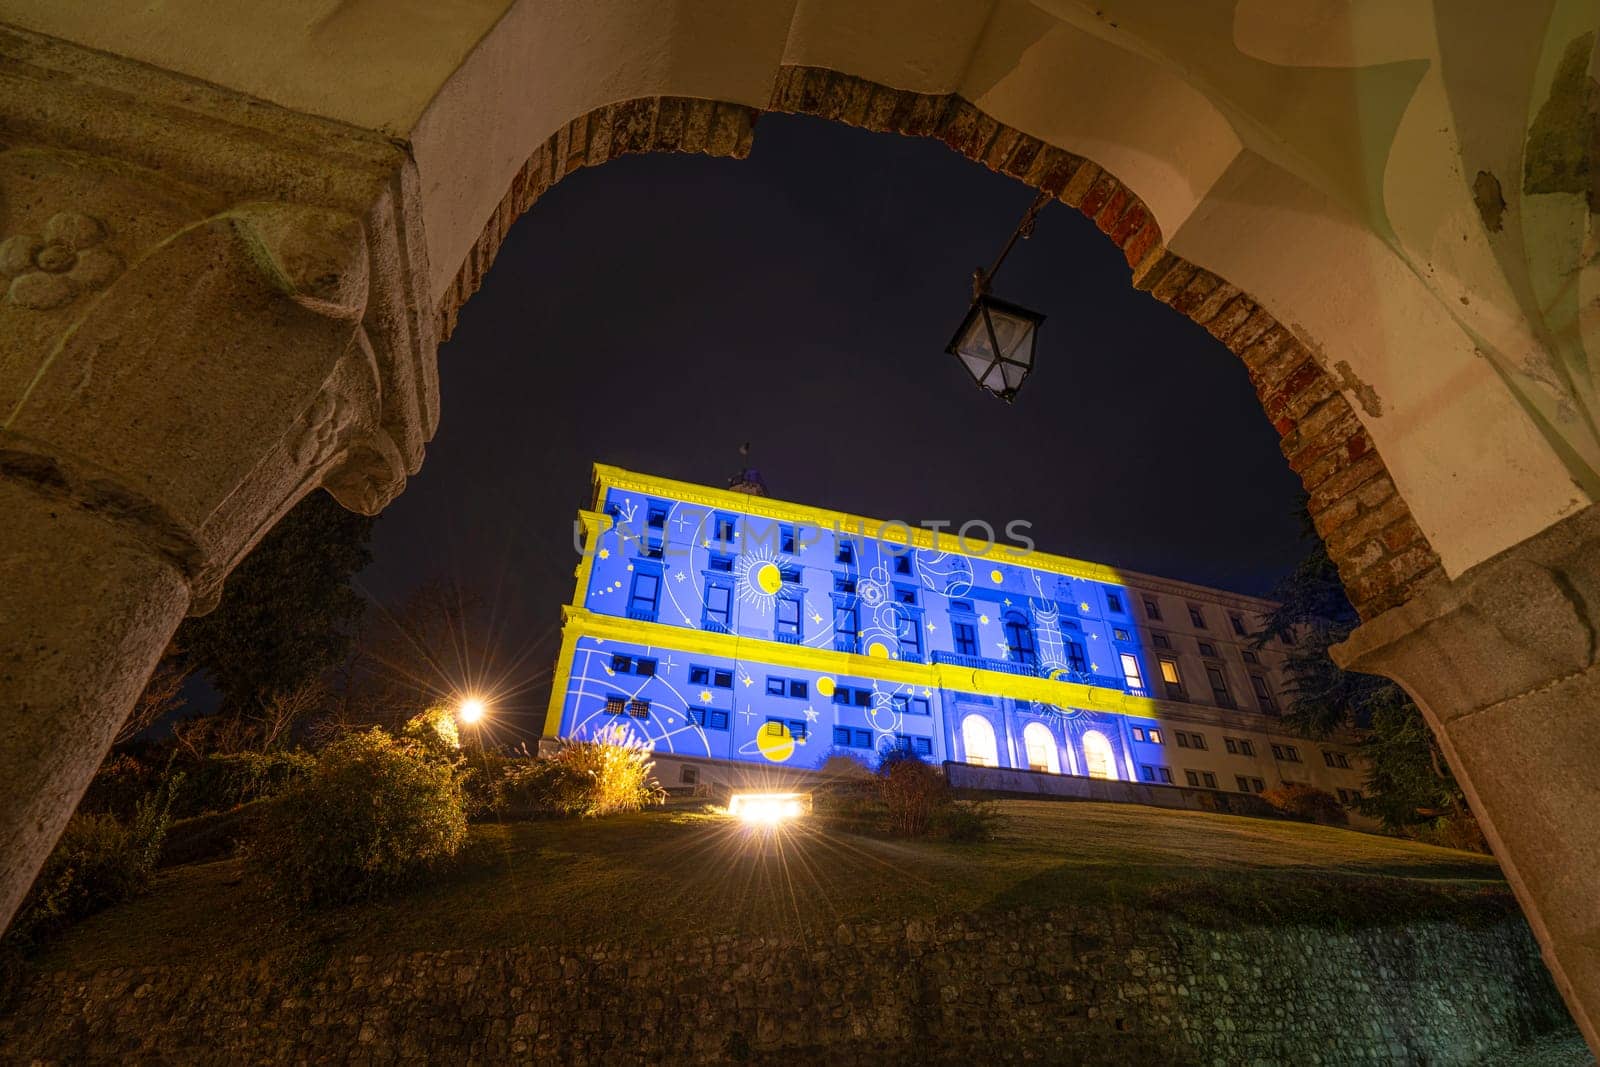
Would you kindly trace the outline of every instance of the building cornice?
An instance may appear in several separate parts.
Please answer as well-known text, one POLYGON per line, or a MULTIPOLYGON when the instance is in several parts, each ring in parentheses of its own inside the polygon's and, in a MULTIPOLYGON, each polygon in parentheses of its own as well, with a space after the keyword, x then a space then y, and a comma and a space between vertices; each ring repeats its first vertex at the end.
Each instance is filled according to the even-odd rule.
POLYGON ((1012 550, 1016 547, 997 543, 987 556, 962 551, 956 535, 906 525, 900 520, 886 520, 769 497, 761 497, 632 471, 599 462, 592 467, 596 508, 607 489, 618 489, 667 498, 716 510, 726 510, 767 517, 776 521, 847 530, 892 531, 898 541, 907 532, 911 546, 931 551, 942 551, 971 559, 1025 567, 1181 598, 1201 600, 1263 615, 1276 607, 1274 601, 1045 552, 1012 550))

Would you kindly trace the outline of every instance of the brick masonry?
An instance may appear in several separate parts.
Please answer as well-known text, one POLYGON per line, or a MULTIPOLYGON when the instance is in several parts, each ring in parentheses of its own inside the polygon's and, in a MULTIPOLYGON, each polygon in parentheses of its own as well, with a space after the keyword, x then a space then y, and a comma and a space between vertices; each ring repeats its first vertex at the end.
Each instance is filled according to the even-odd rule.
POLYGON ((316 966, 154 967, 42 975, 20 991, 14 1012, 0 1018, 0 1061, 42 1064, 89 1062, 340 1062, 359 1064, 439 1062, 881 1064, 892 1063, 1470 1063, 1512 1061, 1518 1045, 1542 1038, 1582 1048, 1523 920, 1514 916, 1480 930, 1436 922, 1349 931, 1296 927, 1223 931, 1193 927, 1144 910, 1087 908, 842 926, 805 942, 724 936, 656 945, 514 946, 484 950, 332 958, 316 966))
MULTIPOLYGON (((958 96, 915 93, 818 68, 782 67, 767 110, 811 115, 881 132, 938 138, 967 158, 1044 191, 1083 213, 1122 250, 1136 286, 1198 323, 1243 360, 1267 415, 1280 435, 1280 447, 1310 496, 1311 515, 1362 618, 1371 619, 1445 577, 1439 559, 1400 496, 1364 426, 1332 375, 1312 351, 1252 298, 1221 278, 1167 250, 1157 221, 1136 194, 1093 162, 1003 125, 958 96)), ((628 152, 675 151, 741 158, 748 154, 757 110, 713 101, 661 97, 609 105, 575 119, 534 150, 440 304, 440 337, 449 337, 462 304, 479 286, 511 223, 556 181, 580 167, 598 164, 628 152)))

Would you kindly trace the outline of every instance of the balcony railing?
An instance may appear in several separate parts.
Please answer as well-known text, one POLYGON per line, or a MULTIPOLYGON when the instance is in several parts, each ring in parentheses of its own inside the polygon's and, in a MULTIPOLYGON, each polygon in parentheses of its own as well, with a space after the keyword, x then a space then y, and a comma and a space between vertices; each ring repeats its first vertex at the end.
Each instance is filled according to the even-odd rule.
POLYGON ((1039 677, 1039 671, 1033 664, 968 655, 940 650, 935 650, 932 654, 933 663, 988 670, 1032 677, 1039 677))

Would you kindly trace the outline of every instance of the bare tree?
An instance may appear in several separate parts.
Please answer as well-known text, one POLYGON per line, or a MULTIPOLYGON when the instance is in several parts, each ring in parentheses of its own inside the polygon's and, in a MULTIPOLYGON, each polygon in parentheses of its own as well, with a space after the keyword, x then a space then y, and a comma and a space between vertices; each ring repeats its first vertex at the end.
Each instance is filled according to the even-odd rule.
POLYGON ((126 743, 167 715, 183 707, 182 688, 193 672, 183 666, 175 644, 166 649, 147 685, 136 701, 134 707, 114 738, 113 745, 126 743))

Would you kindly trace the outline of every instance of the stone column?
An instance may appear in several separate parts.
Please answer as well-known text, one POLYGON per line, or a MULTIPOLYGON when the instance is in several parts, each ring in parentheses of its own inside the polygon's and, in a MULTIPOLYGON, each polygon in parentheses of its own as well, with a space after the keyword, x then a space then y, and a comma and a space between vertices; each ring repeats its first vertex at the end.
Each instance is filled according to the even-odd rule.
POLYGON ((1600 1049, 1600 656, 1600 507, 1592 507, 1361 626, 1335 654, 1343 667, 1395 678, 1416 699, 1442 746, 1540 942, 1548 967, 1592 1049, 1600 1049))
POLYGON ((402 148, 377 137, 282 112, 114 59, 23 36, 0 38, 0 925, 9 921, 181 617, 214 606, 227 573, 291 505, 320 485, 353 509, 373 514, 399 492, 436 420, 433 321, 425 294, 425 257, 407 209, 413 172, 402 148))

